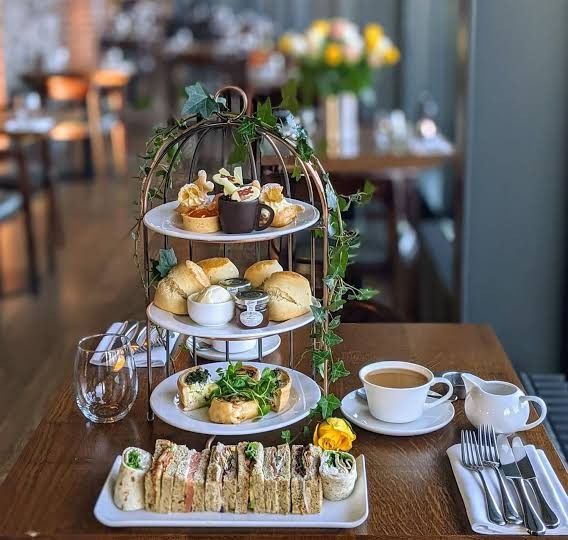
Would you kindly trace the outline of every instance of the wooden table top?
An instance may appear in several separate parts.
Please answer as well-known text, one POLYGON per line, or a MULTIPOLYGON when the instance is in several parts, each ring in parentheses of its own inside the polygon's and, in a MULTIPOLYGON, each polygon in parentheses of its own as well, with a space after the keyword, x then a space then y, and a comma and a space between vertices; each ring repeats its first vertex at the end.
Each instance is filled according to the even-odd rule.
MULTIPOLYGON (((359 148, 355 153, 348 155, 334 154, 330 152, 316 152, 324 169, 331 174, 354 174, 358 175, 375 174, 379 171, 392 170, 407 170, 416 171, 433 168, 437 168, 453 161, 456 156, 454 148, 448 152, 437 151, 426 153, 418 153, 410 151, 405 153, 381 152, 376 148, 373 130, 367 126, 362 126, 359 136, 359 148)), ((279 165, 279 159, 274 155, 262 155, 262 165, 267 166, 279 165)), ((289 156, 284 157, 288 169, 292 169, 295 161, 289 156)))
MULTIPOLYGON (((159 421, 148 423, 145 419, 145 391, 141 392, 131 413, 123 421, 108 425, 96 425, 86 421, 75 407, 71 385, 66 385, 58 395, 0 488, 0 537, 35 536, 86 538, 118 537, 122 538, 202 536, 228 537, 257 535, 284 538, 364 537, 393 538, 476 537, 470 529, 464 507, 445 452, 448 447, 459 441, 459 430, 469 425, 463 413, 463 402, 456 402, 456 416, 452 423, 435 433, 411 438, 381 436, 358 429, 353 453, 366 455, 370 512, 367 522, 352 530, 284 529, 190 529, 136 528, 112 529, 99 524, 93 516, 94 505, 114 458, 127 446, 134 445, 152 449, 155 438, 165 437, 201 449, 207 436, 180 431, 159 421)), ((357 372, 362 365, 383 358, 411 359, 436 371, 454 369, 471 371, 486 379, 501 379, 521 384, 493 332, 488 326, 441 324, 344 324, 339 329, 345 341, 339 348, 351 375, 336 385, 335 394, 342 396, 359 386, 357 372)), ((563 484, 568 487, 568 476, 543 427, 539 427, 523 435, 526 442, 544 449, 563 484)), ((306 328, 295 333, 296 351, 298 358, 307 339, 306 328)), ((284 338, 281 350, 271 355, 268 360, 277 363, 287 357, 284 338)), ((262 442, 274 444, 279 442, 279 432, 258 436, 262 442)), ((146 370, 140 371, 144 383, 146 370)))

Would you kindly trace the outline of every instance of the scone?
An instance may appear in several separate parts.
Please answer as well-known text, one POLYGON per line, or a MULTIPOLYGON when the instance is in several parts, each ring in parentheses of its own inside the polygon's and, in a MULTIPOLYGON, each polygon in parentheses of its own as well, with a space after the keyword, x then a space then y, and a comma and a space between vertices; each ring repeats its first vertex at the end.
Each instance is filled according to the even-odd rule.
POLYGON ((273 273, 264 283, 262 288, 269 296, 269 303, 268 307, 270 320, 278 322, 288 320, 292 318, 300 316, 309 312, 311 308, 312 300, 310 285, 309 281, 305 277, 295 272, 287 271, 273 273))
POLYGON ((223 257, 215 257, 200 261, 197 263, 203 270, 212 284, 214 285, 225 279, 238 278, 239 276, 239 272, 237 268, 230 259, 223 257))
POLYGON ((187 314, 187 297, 190 295, 200 291, 211 284, 207 276, 201 267, 190 261, 185 261, 178 264, 170 270, 167 276, 158 283, 154 299, 154 305, 166 311, 176 314, 182 315, 187 314))
POLYGON ((252 288, 260 288, 267 278, 268 279, 274 272, 282 272, 283 268, 277 260, 263 260, 255 263, 248 267, 244 274, 244 278, 250 281, 252 288))

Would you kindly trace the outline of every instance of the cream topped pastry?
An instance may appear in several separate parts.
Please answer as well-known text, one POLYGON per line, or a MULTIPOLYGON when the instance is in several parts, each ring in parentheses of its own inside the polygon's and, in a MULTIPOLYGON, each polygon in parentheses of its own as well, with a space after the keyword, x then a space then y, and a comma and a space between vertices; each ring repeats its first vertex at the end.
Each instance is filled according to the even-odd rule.
POLYGON ((260 202, 272 208, 275 214, 272 226, 277 227, 282 227, 289 224, 304 210, 302 206, 290 202, 283 196, 283 186, 276 183, 268 183, 262 187, 259 198, 260 202))
POLYGON ((202 206, 208 205, 211 201, 209 194, 214 188, 213 182, 207 180, 207 174, 205 170, 200 170, 196 180, 183 186, 178 193, 178 201, 184 208, 182 209, 191 209, 202 206))
POLYGON ((224 195, 234 201, 250 201, 258 199, 260 195, 260 183, 256 180, 255 180, 248 184, 244 185, 241 167, 235 167, 233 175, 230 174, 226 169, 222 168, 213 177, 214 182, 224 187, 224 195))

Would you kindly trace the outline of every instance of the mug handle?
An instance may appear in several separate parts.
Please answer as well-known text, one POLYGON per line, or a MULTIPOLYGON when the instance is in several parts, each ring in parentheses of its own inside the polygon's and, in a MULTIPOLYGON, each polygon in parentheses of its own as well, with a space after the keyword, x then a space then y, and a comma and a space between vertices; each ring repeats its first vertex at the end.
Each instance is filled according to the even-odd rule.
POLYGON ((521 396, 519 399, 520 403, 533 401, 538 404, 540 408, 540 414, 537 420, 522 427, 517 429, 517 431, 524 431, 529 430, 537 426, 542 423, 545 418, 547 414, 547 407, 545 402, 540 398, 536 396, 521 396))
POLYGON ((444 384, 448 386, 448 390, 446 394, 439 398, 431 402, 427 402, 424 406, 426 410, 437 406, 445 402, 452 396, 453 392, 453 386, 451 382, 447 379, 443 377, 435 377, 431 380, 430 387, 436 384, 444 384))
POLYGON ((261 231, 269 227, 272 223, 274 219, 275 215, 274 210, 269 206, 263 203, 259 203, 257 209, 255 224, 255 230, 261 231), (261 225, 260 222, 262 216, 261 215, 262 210, 266 210, 269 212, 269 216, 265 224, 261 225))

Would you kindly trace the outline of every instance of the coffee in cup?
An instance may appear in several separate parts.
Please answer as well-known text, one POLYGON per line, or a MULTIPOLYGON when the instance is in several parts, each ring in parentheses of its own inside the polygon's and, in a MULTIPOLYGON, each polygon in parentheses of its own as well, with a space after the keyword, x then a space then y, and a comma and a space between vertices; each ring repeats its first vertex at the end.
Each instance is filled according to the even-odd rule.
POLYGON ((373 417, 385 422, 398 423, 410 422, 419 419, 426 409, 436 407, 449 399, 453 392, 453 387, 450 381, 442 377, 435 377, 429 369, 411 362, 389 360, 376 362, 363 367, 359 372, 359 376, 365 388, 369 409, 373 417), (432 402, 426 402, 429 389, 436 384, 444 384, 448 386, 448 391, 444 396, 432 402))

